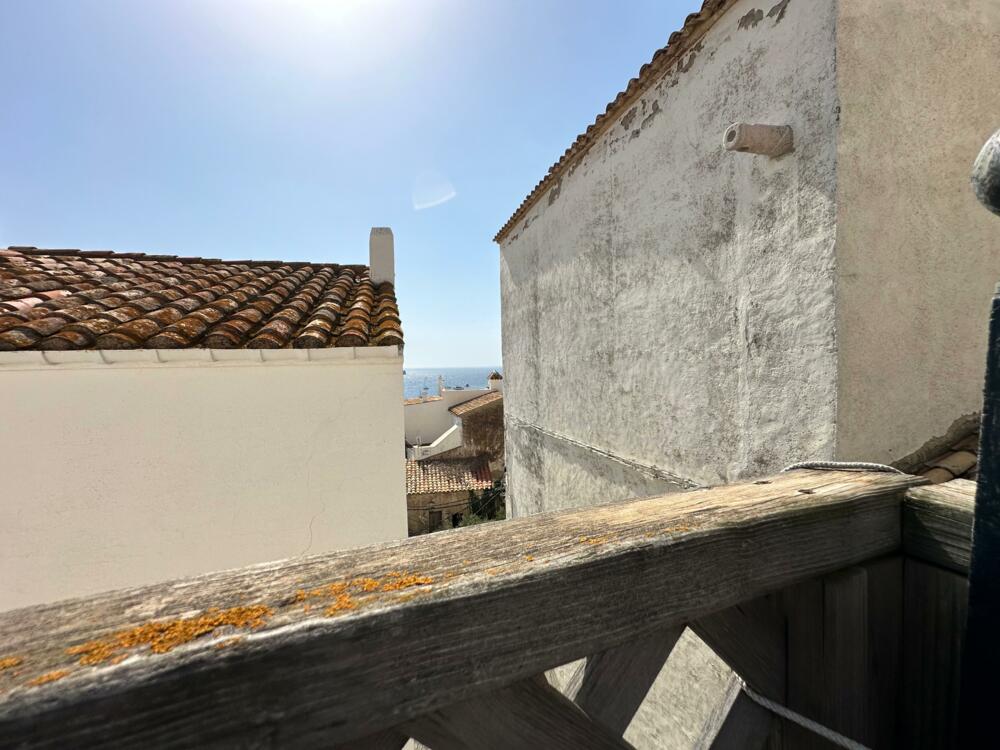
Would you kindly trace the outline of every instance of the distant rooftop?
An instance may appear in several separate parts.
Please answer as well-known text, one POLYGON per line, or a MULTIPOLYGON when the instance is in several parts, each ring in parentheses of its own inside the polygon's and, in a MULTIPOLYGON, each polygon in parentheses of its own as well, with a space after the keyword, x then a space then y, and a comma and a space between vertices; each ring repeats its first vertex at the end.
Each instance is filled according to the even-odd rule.
POLYGON ((462 416, 494 403, 501 401, 503 400, 503 391, 492 391, 464 402, 450 408, 449 411, 456 416, 462 416))
POLYGON ((410 460, 406 461, 406 491, 408 495, 453 492, 467 490, 481 490, 490 488, 493 484, 487 458, 483 455, 472 458, 446 459, 432 459, 420 461, 410 460))
MULTIPOLYGON (((500 242, 546 191, 557 184, 566 170, 588 151, 591 146, 647 89, 676 63, 680 64, 683 56, 707 31, 726 10, 734 4, 736 0, 703 0, 700 10, 687 16, 681 29, 674 32, 669 36, 667 44, 654 53, 651 60, 640 68, 638 76, 631 79, 624 90, 620 91, 617 95, 585 130, 550 168, 545 176, 539 181, 496 235, 493 241, 500 242)), ((782 17, 789 0, 773 0, 768 15, 782 17)))
POLYGON ((393 284, 372 284, 368 266, 255 260, 228 260, 104 251, 56 250, 15 247, 0 250, 0 350, 243 348, 248 349, 354 347, 404 344, 393 284))

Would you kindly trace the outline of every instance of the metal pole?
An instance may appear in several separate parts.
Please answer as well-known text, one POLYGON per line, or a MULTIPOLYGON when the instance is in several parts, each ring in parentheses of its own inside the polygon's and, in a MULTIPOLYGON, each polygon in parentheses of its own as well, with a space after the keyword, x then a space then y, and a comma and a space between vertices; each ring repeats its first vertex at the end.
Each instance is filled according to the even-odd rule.
MULTIPOLYGON (((1000 285, 992 300, 979 451, 979 472, 977 484, 969 581, 969 599, 964 648, 959 717, 959 730, 962 748, 1000 747, 996 709, 1000 695, 1000 285)), ((1000 130, 984 146, 973 167, 972 182, 977 197, 991 211, 1000 215, 1000 130)))

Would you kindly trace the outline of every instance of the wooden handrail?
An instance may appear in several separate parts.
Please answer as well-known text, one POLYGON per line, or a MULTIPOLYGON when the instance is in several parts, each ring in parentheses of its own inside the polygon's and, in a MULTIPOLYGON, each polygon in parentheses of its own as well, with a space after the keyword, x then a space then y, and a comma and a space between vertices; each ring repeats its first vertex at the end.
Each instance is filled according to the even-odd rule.
POLYGON ((903 510, 903 545, 906 556, 915 558, 968 575, 972 541, 972 530, 976 483, 965 479, 957 479, 945 483, 914 488, 906 494, 903 510))
POLYGON ((654 631, 675 626, 771 591, 900 549, 900 502, 907 489, 925 480, 886 473, 796 471, 763 480, 489 524, 327 555, 256 566, 0 614, 0 657, 12 665, 0 672, 0 735, 6 743, 45 746, 252 743, 327 745, 362 737, 531 677, 548 669, 654 631))

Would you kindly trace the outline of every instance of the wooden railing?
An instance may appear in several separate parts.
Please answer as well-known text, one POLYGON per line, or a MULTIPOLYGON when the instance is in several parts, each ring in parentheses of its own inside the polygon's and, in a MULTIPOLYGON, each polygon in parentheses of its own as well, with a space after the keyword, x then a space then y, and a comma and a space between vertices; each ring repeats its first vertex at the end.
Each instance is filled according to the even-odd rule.
MULTIPOLYGON (((899 720, 898 702, 887 705, 884 690, 898 690, 903 546, 962 565, 961 545, 929 543, 937 524, 931 499, 900 513, 906 491, 924 480, 887 473, 796 471, 757 481, 472 527, 366 548, 263 565, 0 614, 0 745, 36 747, 137 746, 399 747, 411 736, 435 749, 631 747, 622 737, 686 624, 757 692, 876 747, 886 746, 899 720), (545 671, 587 658, 561 692, 544 679, 545 671)), ((773 746, 797 747, 799 727, 789 726, 747 698, 735 679, 723 709, 697 729, 703 747, 749 747, 750 737, 771 735, 773 746)))

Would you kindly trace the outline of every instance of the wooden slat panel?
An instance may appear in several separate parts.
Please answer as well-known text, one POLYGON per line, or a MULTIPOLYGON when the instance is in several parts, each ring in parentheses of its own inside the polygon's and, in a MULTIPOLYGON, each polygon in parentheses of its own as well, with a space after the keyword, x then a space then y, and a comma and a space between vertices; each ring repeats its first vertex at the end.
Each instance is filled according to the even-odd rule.
POLYGON ((404 725, 410 734, 435 750, 534 750, 538 748, 553 750, 627 750, 633 747, 615 733, 595 722, 570 700, 546 682, 543 677, 523 681, 499 691, 456 704, 448 708, 432 712, 404 725))
POLYGON ((824 674, 825 702, 822 724, 858 742, 867 743, 870 723, 868 712, 870 704, 868 673, 870 655, 868 634, 868 589, 867 572, 859 567, 824 578, 824 674))
MULTIPOLYGON (((880 560, 794 587, 785 594, 785 609, 788 625, 788 695, 786 705, 791 709, 854 740, 875 748, 891 748, 897 746, 902 625, 902 562, 899 556, 880 560)), ((790 722, 782 721, 786 747, 816 750, 834 750, 835 745, 790 722)))
MULTIPOLYGON (((824 604, 824 586, 821 578, 794 586, 782 593, 787 620, 788 647, 787 707, 809 718, 819 722, 824 720, 825 681, 823 652, 824 604)), ((783 721, 783 735, 786 747, 798 750, 832 750, 833 746, 810 731, 791 722, 783 721)))
POLYGON ((900 545, 899 506, 903 491, 921 480, 902 475, 801 471, 778 475, 765 484, 749 483, 459 529, 385 545, 260 566, 0 614, 0 639, 9 654, 23 659, 23 674, 0 695, 0 734, 13 743, 160 745, 267 740, 287 745, 304 742, 333 744, 361 737, 613 646, 652 628, 667 628, 807 578, 893 551, 900 545), (200 638, 166 653, 138 652, 121 664, 80 665, 65 649, 136 626, 238 605, 268 607, 260 629, 200 638), (352 588, 348 601, 295 596, 297 591, 367 579, 376 582, 373 589, 352 588), (416 573, 409 586, 389 585, 392 572, 416 573), (27 682, 53 672, 61 677, 35 688, 27 682))
MULTIPOLYGON (((691 627, 703 641, 757 692, 783 705, 786 701, 787 663, 786 624, 777 595, 769 595, 699 619, 691 627)), ((737 741, 748 747, 767 747, 777 750, 784 745, 780 720, 771 721, 770 713, 751 701, 744 694, 730 709, 733 715, 726 720, 713 747, 728 747, 737 741)))
POLYGON ((723 694, 714 712, 693 739, 690 746, 691 750, 757 750, 765 746, 770 727, 774 720, 772 714, 755 703, 744 694, 739 678, 732 672, 725 686, 723 694))
POLYGON ((915 488, 908 492, 903 508, 903 543, 905 554, 964 574, 968 573, 971 548, 973 515, 975 502, 976 483, 968 480, 958 479, 946 483, 915 488))
POLYGON ((691 627, 703 640, 759 693, 780 703, 784 703, 786 691, 786 642, 785 621, 774 598, 769 595, 699 619, 691 627))
POLYGON ((589 658, 580 667, 567 686, 566 695, 592 718, 619 736, 624 734, 634 716, 682 632, 683 626, 647 635, 627 644, 603 651, 589 658))
POLYGON ((957 728, 961 657, 967 611, 968 585, 965 576, 914 560, 906 560, 904 576, 904 615, 901 747, 911 750, 943 750, 957 747, 957 728))
POLYGON ((869 645, 868 685, 870 729, 868 735, 869 745, 877 750, 885 750, 899 746, 898 735, 902 681, 903 603, 903 557, 897 556, 865 565, 868 581, 868 633, 869 645))

